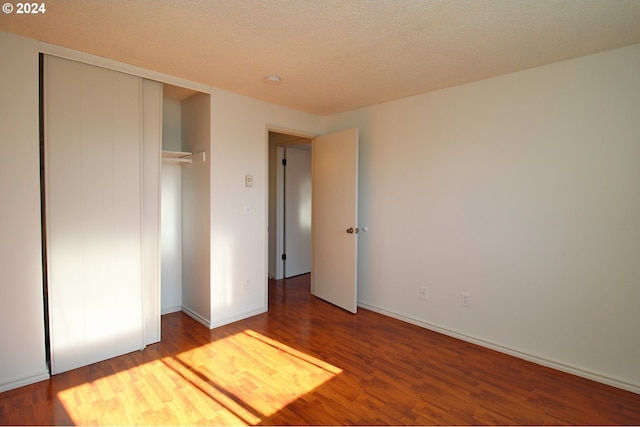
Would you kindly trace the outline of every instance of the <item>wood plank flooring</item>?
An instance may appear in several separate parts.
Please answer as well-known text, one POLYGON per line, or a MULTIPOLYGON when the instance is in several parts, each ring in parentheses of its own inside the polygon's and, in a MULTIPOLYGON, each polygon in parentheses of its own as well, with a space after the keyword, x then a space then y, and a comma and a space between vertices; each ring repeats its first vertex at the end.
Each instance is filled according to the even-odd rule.
POLYGON ((49 380, 0 394, 0 425, 390 425, 640 425, 640 395, 617 389, 537 365, 451 338, 362 309, 353 315, 311 296, 309 292, 309 276, 305 275, 292 279, 270 282, 269 312, 211 331, 181 313, 164 316, 162 322, 162 342, 140 351, 55 376, 49 380))

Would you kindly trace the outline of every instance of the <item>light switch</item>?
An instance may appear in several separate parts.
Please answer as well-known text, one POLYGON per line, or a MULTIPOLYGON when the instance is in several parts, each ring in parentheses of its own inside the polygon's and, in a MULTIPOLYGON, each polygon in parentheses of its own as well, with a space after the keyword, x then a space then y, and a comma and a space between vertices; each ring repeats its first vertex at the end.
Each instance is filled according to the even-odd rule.
POLYGON ((252 187, 253 185, 253 176, 251 175, 245 175, 245 187, 252 187))

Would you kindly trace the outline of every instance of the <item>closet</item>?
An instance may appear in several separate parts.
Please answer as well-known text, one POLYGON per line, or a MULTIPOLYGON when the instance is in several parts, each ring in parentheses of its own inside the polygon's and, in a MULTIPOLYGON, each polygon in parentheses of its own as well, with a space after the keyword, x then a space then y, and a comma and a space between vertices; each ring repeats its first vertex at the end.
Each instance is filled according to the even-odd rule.
POLYGON ((158 239, 159 221, 159 161, 161 84, 138 77, 51 56, 45 56, 43 61, 44 177, 48 298, 52 374, 62 372, 142 348, 160 338, 158 277, 159 263, 158 239))
POLYGON ((210 323, 210 183, 209 155, 210 133, 210 95, 170 85, 165 84, 163 95, 162 158, 162 224, 161 228, 162 244, 162 264, 161 281, 163 314, 179 311, 183 311, 208 327, 210 323))
POLYGON ((180 298, 168 301, 173 310, 179 307, 205 323, 210 318, 209 229, 209 186, 210 102, 208 94, 192 93, 179 101, 179 138, 169 138, 162 108, 167 108, 163 84, 136 76, 44 54, 42 72, 43 161, 44 227, 51 374, 55 374, 137 350, 160 340, 160 316, 164 306, 164 263, 178 263, 180 275, 173 284, 179 286, 180 298), (165 182, 178 182, 174 207, 179 213, 172 230, 163 226, 165 182), (165 256, 165 240, 175 242, 171 256, 165 256), (167 138, 168 150, 162 150, 163 132, 167 138))

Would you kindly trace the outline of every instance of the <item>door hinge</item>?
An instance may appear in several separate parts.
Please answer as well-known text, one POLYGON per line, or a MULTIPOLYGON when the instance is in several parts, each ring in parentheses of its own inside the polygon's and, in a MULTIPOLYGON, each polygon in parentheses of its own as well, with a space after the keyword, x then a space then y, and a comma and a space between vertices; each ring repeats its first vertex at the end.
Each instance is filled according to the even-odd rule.
POLYGON ((286 254, 282 254, 281 258, 283 261, 286 260, 286 254))
POLYGON ((282 165, 285 166, 287 165, 287 159, 285 158, 283 159, 282 160, 282 165))

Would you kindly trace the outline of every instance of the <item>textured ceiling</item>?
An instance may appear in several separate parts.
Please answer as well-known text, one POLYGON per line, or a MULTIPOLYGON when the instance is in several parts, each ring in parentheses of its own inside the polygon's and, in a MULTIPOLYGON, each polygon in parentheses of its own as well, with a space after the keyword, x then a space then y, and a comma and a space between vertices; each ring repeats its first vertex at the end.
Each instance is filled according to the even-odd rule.
POLYGON ((169 74, 311 113, 326 115, 615 48, 640 43, 640 0, 444 0, 165 0, 46 0, 46 13, 37 15, 0 14, 0 30, 10 32, 169 74), (264 76, 275 73, 283 78, 280 85, 265 85, 264 76))

